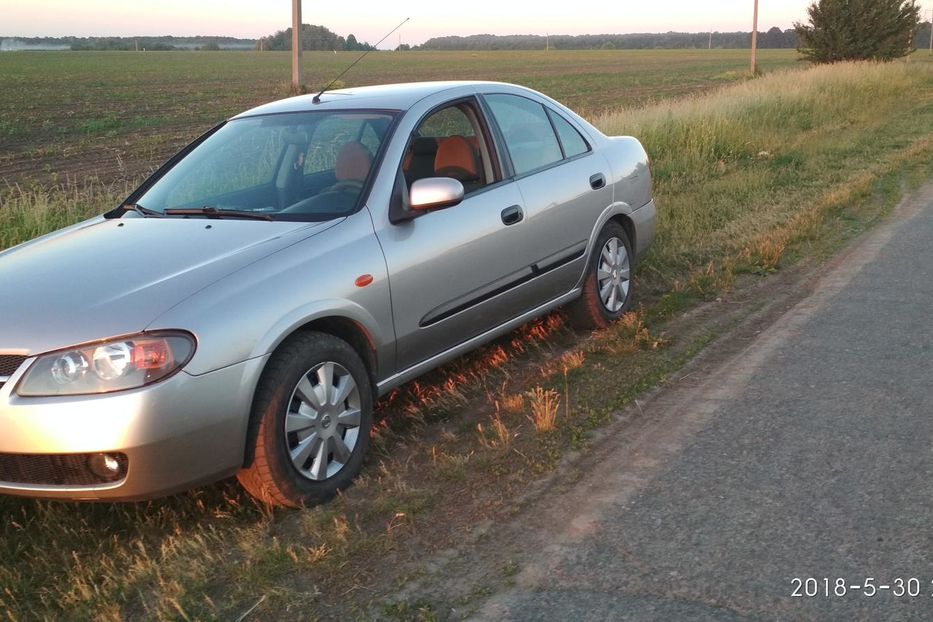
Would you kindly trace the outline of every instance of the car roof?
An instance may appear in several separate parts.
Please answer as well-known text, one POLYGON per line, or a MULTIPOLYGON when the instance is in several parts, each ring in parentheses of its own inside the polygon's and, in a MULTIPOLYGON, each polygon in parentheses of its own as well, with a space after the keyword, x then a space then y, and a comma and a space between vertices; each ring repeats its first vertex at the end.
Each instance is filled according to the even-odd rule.
POLYGON ((357 87, 327 91, 318 104, 313 103, 314 94, 301 95, 268 103, 246 111, 233 118, 258 115, 317 110, 359 109, 406 110, 419 101, 433 94, 466 86, 473 86, 478 88, 495 86, 526 89, 502 83, 470 81, 436 81, 357 87))

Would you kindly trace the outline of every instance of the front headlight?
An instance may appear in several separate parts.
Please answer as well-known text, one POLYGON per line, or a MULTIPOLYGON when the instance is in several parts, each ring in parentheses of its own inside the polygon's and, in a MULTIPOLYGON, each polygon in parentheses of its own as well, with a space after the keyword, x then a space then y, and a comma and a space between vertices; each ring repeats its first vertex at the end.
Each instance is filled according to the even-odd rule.
POLYGON ((41 356, 29 368, 16 389, 18 395, 28 397, 73 395, 106 393, 136 388, 157 382, 176 372, 190 360, 195 350, 195 340, 190 334, 179 332, 157 332, 115 339, 77 347, 41 356))

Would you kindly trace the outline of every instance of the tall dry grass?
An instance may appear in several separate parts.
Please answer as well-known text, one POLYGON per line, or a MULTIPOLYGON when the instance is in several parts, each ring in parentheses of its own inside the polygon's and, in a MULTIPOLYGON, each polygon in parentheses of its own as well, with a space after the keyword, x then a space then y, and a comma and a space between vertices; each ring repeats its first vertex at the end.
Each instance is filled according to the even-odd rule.
POLYGON ((767 240, 767 236, 836 185, 845 186, 856 173, 875 169, 910 141, 926 139, 933 130, 928 102, 933 92, 933 65, 916 63, 843 63, 800 70, 784 70, 704 95, 632 109, 623 109, 594 118, 594 123, 609 135, 629 134, 640 138, 651 158, 659 216, 658 236, 647 269, 664 274, 664 286, 729 254, 755 255, 764 264, 774 264, 782 251, 782 240, 767 240))
POLYGON ((103 184, 93 178, 79 182, 71 180, 49 187, 34 186, 24 187, 17 185, 0 188, 0 250, 102 213, 116 207, 129 193, 132 188, 129 183, 103 184))

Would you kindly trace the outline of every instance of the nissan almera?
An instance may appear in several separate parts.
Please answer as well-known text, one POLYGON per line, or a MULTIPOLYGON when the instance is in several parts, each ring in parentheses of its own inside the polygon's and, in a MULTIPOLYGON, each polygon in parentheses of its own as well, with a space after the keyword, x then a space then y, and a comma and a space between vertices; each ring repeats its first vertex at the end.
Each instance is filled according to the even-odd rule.
POLYGON ((636 138, 606 136, 560 103, 526 88, 498 83, 418 83, 351 89, 288 99, 252 109, 212 129, 170 160, 109 213, 0 252, 0 493, 54 498, 131 500, 163 495, 235 475, 250 493, 270 503, 296 507, 321 502, 349 484, 360 470, 369 441, 375 399, 409 380, 562 304, 576 326, 604 327, 625 313, 632 299, 632 269, 650 246, 656 225, 648 160, 636 138))

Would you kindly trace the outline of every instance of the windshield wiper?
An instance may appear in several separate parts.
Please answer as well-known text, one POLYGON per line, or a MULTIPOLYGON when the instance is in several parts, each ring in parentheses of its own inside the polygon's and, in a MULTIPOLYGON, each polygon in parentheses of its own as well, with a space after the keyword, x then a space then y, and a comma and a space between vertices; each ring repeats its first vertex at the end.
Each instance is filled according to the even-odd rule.
POLYGON ((271 215, 264 213, 245 211, 220 209, 210 206, 205 206, 200 208, 184 208, 166 209, 163 215, 170 216, 204 216, 210 218, 235 218, 273 221, 274 219, 271 215))
POLYGON ((125 213, 128 211, 134 211, 145 217, 161 217, 165 215, 161 212, 146 208, 139 204, 131 203, 126 203, 121 206, 125 213))

